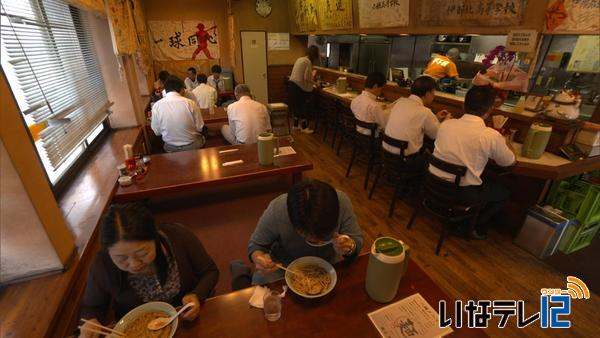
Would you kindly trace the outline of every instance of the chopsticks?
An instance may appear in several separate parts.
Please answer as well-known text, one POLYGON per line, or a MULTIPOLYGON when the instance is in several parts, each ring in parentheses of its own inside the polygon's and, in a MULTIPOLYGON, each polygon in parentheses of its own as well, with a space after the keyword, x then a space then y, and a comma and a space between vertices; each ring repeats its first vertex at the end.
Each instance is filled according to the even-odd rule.
POLYGON ((77 327, 81 330, 87 331, 103 335, 107 335, 111 334, 115 335, 119 337, 125 337, 125 334, 121 332, 105 326, 99 324, 89 320, 83 319, 80 320, 89 325, 99 328, 98 329, 87 327, 81 326, 77 327))
POLYGON ((281 264, 276 264, 277 267, 281 269, 297 275, 299 276, 303 276, 304 275, 300 272, 290 269, 287 268, 282 266, 281 264))

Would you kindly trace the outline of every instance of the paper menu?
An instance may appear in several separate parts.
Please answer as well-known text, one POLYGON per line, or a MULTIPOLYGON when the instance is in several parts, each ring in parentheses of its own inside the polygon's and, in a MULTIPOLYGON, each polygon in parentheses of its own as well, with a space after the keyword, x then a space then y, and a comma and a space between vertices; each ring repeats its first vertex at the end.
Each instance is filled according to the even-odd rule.
POLYGON ((439 328, 439 315, 427 302, 419 293, 413 295, 368 314, 370 319, 383 338, 428 337, 438 337, 446 335, 454 331, 450 328, 439 328))

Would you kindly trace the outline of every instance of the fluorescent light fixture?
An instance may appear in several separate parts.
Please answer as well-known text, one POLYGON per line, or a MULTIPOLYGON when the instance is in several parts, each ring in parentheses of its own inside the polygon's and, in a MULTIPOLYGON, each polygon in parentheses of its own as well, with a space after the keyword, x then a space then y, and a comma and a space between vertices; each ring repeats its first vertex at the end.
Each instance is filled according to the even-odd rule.
POLYGON ((330 52, 331 44, 328 42, 326 45, 326 57, 329 58, 330 56, 330 52))

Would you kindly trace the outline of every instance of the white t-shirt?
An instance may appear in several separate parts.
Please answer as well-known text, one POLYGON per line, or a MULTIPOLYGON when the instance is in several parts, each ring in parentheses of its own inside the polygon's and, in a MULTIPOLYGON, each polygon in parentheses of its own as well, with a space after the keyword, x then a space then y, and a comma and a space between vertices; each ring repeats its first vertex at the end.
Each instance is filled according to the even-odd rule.
MULTIPOLYGON (((511 166, 515 161, 514 153, 509 149, 503 136, 497 131, 486 126, 484 122, 480 117, 465 113, 461 118, 448 120, 440 125, 435 144, 434 156, 447 162, 467 167, 467 172, 460 182, 460 186, 481 185, 482 181, 480 177, 489 159, 493 159, 499 166, 511 166)), ((450 181, 455 180, 455 176, 430 165, 428 170, 437 176, 450 181)))
POLYGON ((289 80, 293 82, 299 86, 302 90, 306 92, 310 92, 313 90, 312 77, 312 63, 308 57, 304 56, 297 59, 293 67, 289 80))
POLYGON ((207 79, 207 84, 215 89, 219 92, 223 92, 224 90, 224 82, 222 76, 221 76, 217 79, 214 78, 214 75, 210 75, 207 79))
POLYGON ((201 109, 207 109, 211 106, 215 105, 217 101, 217 90, 207 84, 201 83, 194 89, 193 89, 192 93, 195 97, 195 99, 201 109))
MULTIPOLYGON (((422 99, 415 95, 411 95, 407 98, 401 98, 397 100, 393 107, 385 129, 385 134, 395 139, 406 141, 409 143, 404 155, 408 156, 419 152, 423 144, 423 138, 425 134, 431 139, 435 139, 437 134, 440 123, 435 115, 431 110, 424 105, 422 99)), ((399 154, 400 150, 383 142, 382 147, 393 153, 399 154)))
MULTIPOLYGON (((350 106, 353 113, 356 118, 361 121, 371 123, 377 123, 381 130, 385 129, 389 115, 383 109, 381 103, 378 102, 375 95, 365 90, 363 90, 361 94, 352 100, 350 106)), ((357 125, 356 127, 357 131, 365 135, 370 135, 370 130, 357 125)))
POLYGON ((152 106, 152 111, 151 128, 157 136, 162 136, 163 142, 176 146, 180 146, 187 145, 197 140, 204 125, 201 112, 196 102, 182 96, 176 92, 169 92, 152 106))
POLYGON ((247 96, 243 96, 237 102, 233 103, 227 107, 227 111, 230 129, 231 128, 237 142, 241 143, 250 144, 256 143, 258 134, 265 132, 271 129, 270 118, 266 106, 263 104, 253 100, 247 96))
POLYGON ((184 81, 184 82, 186 89, 191 90, 192 90, 198 86, 199 84, 200 83, 196 80, 192 81, 189 77, 186 77, 184 81))

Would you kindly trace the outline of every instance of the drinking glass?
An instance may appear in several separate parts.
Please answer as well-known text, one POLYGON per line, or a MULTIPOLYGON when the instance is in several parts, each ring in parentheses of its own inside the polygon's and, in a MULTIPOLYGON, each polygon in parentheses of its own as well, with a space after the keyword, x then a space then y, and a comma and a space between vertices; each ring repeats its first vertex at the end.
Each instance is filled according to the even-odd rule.
POLYGON ((264 308, 265 318, 269 321, 273 322, 278 320, 281 316, 281 294, 276 291, 268 290, 265 294, 263 299, 264 303, 264 308))

